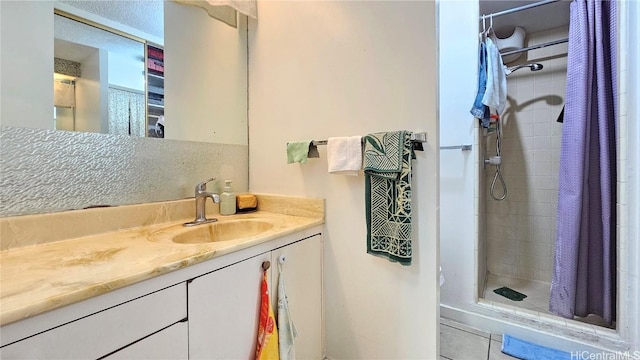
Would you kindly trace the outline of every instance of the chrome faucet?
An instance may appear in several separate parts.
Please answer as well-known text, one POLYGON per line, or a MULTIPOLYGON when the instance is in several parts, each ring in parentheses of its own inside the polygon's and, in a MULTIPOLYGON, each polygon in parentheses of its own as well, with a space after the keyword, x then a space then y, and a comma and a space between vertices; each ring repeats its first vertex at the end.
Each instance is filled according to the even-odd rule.
POLYGON ((207 198, 211 198, 214 203, 220 203, 220 198, 218 194, 212 193, 206 191, 206 184, 216 179, 212 178, 197 184, 195 188, 195 197, 196 215, 195 220, 190 222, 184 223, 184 226, 192 226, 209 223, 217 221, 217 218, 206 219, 206 202, 207 198))

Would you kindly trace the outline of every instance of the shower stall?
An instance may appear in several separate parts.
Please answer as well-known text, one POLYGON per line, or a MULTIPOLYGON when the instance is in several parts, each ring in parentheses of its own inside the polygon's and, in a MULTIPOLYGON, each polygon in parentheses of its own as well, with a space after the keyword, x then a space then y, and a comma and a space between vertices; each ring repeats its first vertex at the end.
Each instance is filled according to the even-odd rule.
MULTIPOLYGON (((479 175, 485 177, 488 194, 485 199, 486 211, 479 216, 486 225, 485 233, 487 276, 484 287, 481 291, 481 299, 539 313, 548 314, 549 291, 553 268, 553 253, 555 244, 559 162, 562 123, 557 121, 563 109, 566 80, 567 56, 567 44, 561 44, 524 52, 515 62, 520 64, 509 63, 507 82, 507 105, 493 132, 480 131, 480 153, 485 152, 490 160, 490 155, 499 154, 500 164, 485 166, 479 175), (493 291, 503 287, 509 288, 527 296, 522 301, 514 301, 493 291)), ((567 25, 528 34, 529 44, 544 43, 568 37, 567 25)))
POLYGON ((626 327, 637 328, 636 320, 629 320, 629 313, 633 314, 633 306, 625 306, 629 296, 618 292, 618 303, 622 312, 612 327, 596 317, 564 319, 549 312, 550 283, 553 274, 559 175, 560 149, 563 126, 562 119, 567 77, 567 44, 570 1, 475 2, 440 2, 440 98, 441 224, 440 257, 445 283, 441 288, 441 315, 487 331, 517 334, 568 351, 575 350, 578 343, 591 349, 624 349, 630 343, 626 327), (494 13, 493 28, 499 38, 510 37, 516 25, 526 29, 526 39, 521 51, 511 51, 521 55, 507 63, 507 104, 498 122, 485 130, 468 114, 477 86, 478 56, 478 20, 482 31, 482 14, 494 13), (505 287, 527 296, 523 299, 510 298, 493 291, 505 287), (468 88, 469 95, 463 99, 461 88, 468 88), (521 6, 523 11, 510 11, 521 6), (494 16, 504 11, 504 16, 494 16))

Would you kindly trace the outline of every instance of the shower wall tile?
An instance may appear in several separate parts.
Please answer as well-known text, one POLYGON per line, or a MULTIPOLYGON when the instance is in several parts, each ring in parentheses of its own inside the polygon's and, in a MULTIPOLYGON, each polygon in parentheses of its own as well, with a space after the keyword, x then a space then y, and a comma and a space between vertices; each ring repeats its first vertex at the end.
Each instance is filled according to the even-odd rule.
MULTIPOLYGON (((556 121, 564 103, 566 80, 566 43, 532 51, 510 65, 533 62, 541 63, 545 66, 541 71, 533 72, 523 69, 513 73, 508 79, 508 105, 503 116, 502 171, 508 190, 508 197, 503 201, 494 201, 487 190, 487 216, 486 220, 487 266, 490 273, 547 282, 551 281, 555 240, 558 179, 562 125, 556 121)), ((531 34, 528 38, 528 44, 535 44, 568 37, 568 27, 531 34)), ((495 135, 485 136, 487 156, 493 156, 496 150, 495 135)), ((489 189, 494 175, 495 167, 486 167, 485 189, 489 189)), ((499 184, 495 190, 501 194, 499 184)))

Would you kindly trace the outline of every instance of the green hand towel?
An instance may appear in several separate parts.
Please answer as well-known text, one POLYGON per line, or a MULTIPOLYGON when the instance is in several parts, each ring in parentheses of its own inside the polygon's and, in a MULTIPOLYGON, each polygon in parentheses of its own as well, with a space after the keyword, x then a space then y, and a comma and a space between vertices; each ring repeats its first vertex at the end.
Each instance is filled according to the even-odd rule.
POLYGON ((412 254, 411 197, 411 160, 414 156, 410 138, 412 133, 406 131, 391 132, 370 134, 365 137, 364 165, 365 175, 365 191, 367 234, 367 252, 374 255, 385 257, 392 261, 396 261, 403 265, 410 265, 412 254))
POLYGON ((287 152, 288 164, 295 163, 306 163, 309 157, 318 157, 317 147, 312 144, 312 140, 304 140, 306 141, 291 142, 287 143, 287 152))

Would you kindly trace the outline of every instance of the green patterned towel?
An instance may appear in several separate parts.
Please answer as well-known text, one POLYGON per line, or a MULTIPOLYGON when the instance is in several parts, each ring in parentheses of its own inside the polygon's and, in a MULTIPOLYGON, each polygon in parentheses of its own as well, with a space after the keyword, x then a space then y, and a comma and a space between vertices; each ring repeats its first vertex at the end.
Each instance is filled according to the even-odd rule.
POLYGON ((367 238, 367 253, 382 256, 405 265, 410 265, 412 253, 411 220, 411 160, 414 156, 410 138, 412 132, 404 131, 376 133, 365 136, 364 165, 366 184, 366 217, 368 233, 367 238))

